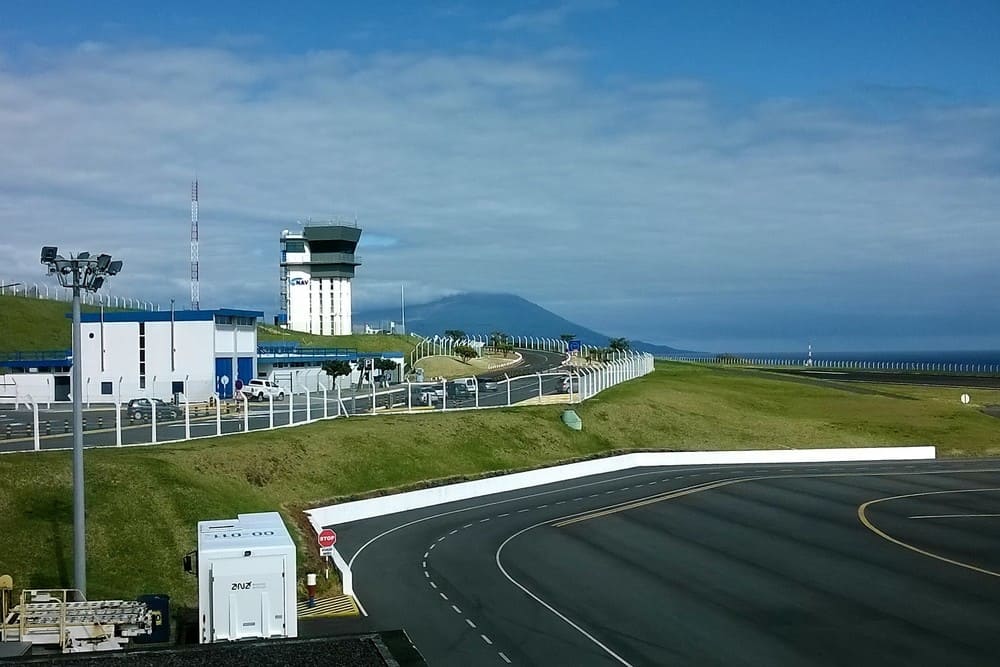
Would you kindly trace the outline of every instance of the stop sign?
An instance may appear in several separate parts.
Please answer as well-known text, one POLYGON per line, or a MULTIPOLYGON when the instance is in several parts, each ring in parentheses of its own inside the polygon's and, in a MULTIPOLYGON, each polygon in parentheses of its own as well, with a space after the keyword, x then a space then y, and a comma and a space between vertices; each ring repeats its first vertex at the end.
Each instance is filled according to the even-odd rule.
POLYGON ((336 533, 330 529, 323 529, 318 536, 318 542, 320 547, 325 548, 332 547, 336 542, 336 533))

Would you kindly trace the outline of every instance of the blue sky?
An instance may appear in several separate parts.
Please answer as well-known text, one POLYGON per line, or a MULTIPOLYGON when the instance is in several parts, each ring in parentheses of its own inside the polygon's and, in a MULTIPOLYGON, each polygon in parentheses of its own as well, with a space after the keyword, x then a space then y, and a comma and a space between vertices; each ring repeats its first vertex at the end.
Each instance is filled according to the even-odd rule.
POLYGON ((129 261, 114 289, 162 301, 187 298, 187 184, 196 173, 202 184, 202 292, 205 305, 277 308, 277 234, 309 216, 357 219, 365 231, 354 307, 388 304, 404 281, 414 300, 465 290, 512 291, 594 329, 689 348, 748 351, 803 348, 808 340, 819 350, 1000 347, 996 249, 1000 240, 1000 4, 993 2, 581 2, 439 3, 253 3, 7 2, 0 5, 0 142, 9 149, 0 162, 0 255, 8 258, 0 279, 42 280, 33 258, 42 243, 108 249, 129 261))

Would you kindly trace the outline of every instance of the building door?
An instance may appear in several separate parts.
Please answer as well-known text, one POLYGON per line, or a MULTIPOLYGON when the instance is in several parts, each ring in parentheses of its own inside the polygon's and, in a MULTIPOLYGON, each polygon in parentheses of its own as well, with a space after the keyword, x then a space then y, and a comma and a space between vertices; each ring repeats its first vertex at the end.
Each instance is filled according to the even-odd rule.
POLYGON ((237 379, 241 381, 243 385, 246 385, 250 380, 254 378, 253 367, 253 357, 239 357, 237 361, 237 379))
POLYGON ((233 375, 232 358, 228 357, 220 357, 216 359, 216 391, 221 399, 225 399, 232 398, 235 381, 233 375))
POLYGON ((54 378, 54 401, 69 401, 70 399, 71 378, 67 375, 56 375, 54 378))

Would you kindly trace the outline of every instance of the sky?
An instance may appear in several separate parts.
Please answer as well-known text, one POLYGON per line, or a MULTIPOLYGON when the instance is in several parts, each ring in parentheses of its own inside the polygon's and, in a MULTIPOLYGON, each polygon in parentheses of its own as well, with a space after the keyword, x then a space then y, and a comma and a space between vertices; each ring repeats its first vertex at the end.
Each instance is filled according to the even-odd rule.
POLYGON ((567 2, 266 2, 158 3, 5 0, 0 9, 0 280, 46 283, 39 247, 109 252, 126 263, 109 292, 179 306, 190 300, 190 182, 200 181, 201 306, 279 310, 279 234, 306 221, 355 221, 363 230, 354 295, 355 311, 398 303, 402 284, 411 304, 462 291, 512 292, 597 331, 690 349, 717 351, 815 351, 1000 349, 1000 69, 1000 2, 665 2, 586 0, 567 2))

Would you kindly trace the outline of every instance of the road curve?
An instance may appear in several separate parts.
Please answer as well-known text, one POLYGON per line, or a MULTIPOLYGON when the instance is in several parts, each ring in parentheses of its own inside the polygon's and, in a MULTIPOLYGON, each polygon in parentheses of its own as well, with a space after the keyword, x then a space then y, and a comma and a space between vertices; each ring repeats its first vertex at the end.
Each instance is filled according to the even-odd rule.
POLYGON ((356 590, 373 628, 404 627, 432 665, 536 664, 625 665, 667 664, 982 665, 995 659, 995 639, 1000 633, 1000 531, 1000 461, 922 462, 664 468, 627 471, 337 526, 339 547, 352 562, 356 590), (859 520, 859 506, 879 499, 865 513, 870 526, 859 520))

